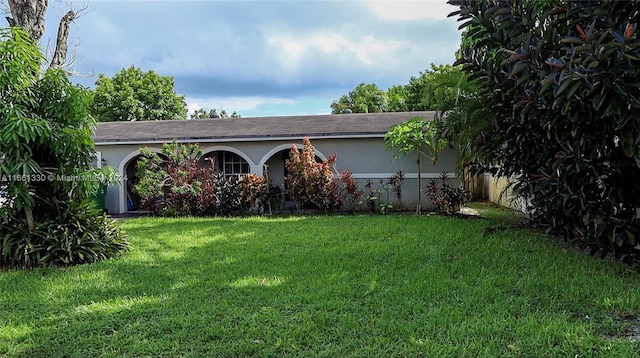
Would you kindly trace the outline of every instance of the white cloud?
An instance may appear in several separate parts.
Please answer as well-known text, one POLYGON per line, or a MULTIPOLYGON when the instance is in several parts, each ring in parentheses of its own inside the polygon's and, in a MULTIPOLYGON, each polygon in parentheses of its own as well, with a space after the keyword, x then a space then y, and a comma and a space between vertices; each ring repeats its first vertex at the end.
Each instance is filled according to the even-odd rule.
POLYGON ((456 10, 454 6, 447 4, 445 0, 414 0, 412 1, 369 1, 367 3, 374 14, 380 18, 385 20, 400 21, 410 21, 425 20, 429 19, 434 20, 446 20, 448 14, 456 10))
MULTIPOLYGON (((362 82, 375 83, 383 89, 395 84, 402 84, 432 63, 451 63, 460 38, 455 20, 441 21, 456 7, 446 4, 446 0, 432 1, 255 1, 184 1, 84 0, 90 7, 72 28, 72 36, 80 40, 76 58, 79 72, 84 74, 103 73, 110 76, 132 65, 146 71, 153 70, 162 76, 173 76, 177 92, 186 97, 191 112, 198 108, 238 111, 242 117, 330 111, 329 103, 362 82)), ((52 12, 47 30, 49 37, 54 37, 60 14, 67 10, 67 2, 61 2, 58 14, 52 12)), ((75 80, 91 87, 96 78, 75 80)))
POLYGON ((330 32, 318 32, 309 34, 274 33, 266 35, 267 44, 278 53, 280 61, 284 68, 296 70, 300 68, 304 59, 309 58, 316 59, 320 56, 330 54, 336 61, 341 58, 355 59, 365 65, 373 65, 382 57, 400 48, 409 46, 409 44, 396 40, 382 40, 370 35, 355 39, 350 39, 340 33, 330 32))
POLYGON ((223 97, 201 98, 189 97, 191 98, 186 98, 188 113, 190 114, 203 107, 207 111, 215 108, 218 113, 224 109, 229 113, 235 111, 241 115, 243 111, 247 111, 254 110, 261 106, 270 105, 283 105, 292 104, 295 102, 290 99, 266 97, 223 97))

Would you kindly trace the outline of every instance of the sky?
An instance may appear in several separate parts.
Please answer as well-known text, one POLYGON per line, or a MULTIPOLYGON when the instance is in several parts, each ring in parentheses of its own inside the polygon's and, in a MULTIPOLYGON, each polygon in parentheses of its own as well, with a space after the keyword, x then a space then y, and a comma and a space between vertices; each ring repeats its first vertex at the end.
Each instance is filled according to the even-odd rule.
POLYGON ((384 1, 295 1, 291 0, 233 1, 194 1, 88 0, 84 1, 50 1, 45 36, 41 45, 46 48, 48 38, 53 42, 59 19, 68 9, 82 10, 70 29, 70 47, 74 53, 73 81, 94 89, 98 73, 111 77, 122 69, 132 66, 164 76, 173 76, 176 93, 185 97, 190 113, 197 108, 235 111, 243 117, 325 114, 331 113, 330 103, 362 83, 374 83, 383 91, 394 85, 407 84, 410 78, 430 68, 430 64, 451 64, 460 42, 459 23, 446 15, 456 9, 444 0, 384 1))

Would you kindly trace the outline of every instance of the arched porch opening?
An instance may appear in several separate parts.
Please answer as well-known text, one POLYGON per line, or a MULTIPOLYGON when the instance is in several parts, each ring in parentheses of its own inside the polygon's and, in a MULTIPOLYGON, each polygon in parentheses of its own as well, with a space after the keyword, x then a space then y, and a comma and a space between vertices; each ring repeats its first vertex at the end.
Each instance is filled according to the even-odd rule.
MULTIPOLYGON (((141 156, 140 149, 137 149, 124 158, 119 165, 118 172, 121 176, 122 180, 121 185, 119 185, 119 212, 123 213, 140 209, 139 197, 133 192, 133 187, 138 181, 136 173, 137 164, 141 156)), ((160 149, 149 147, 149 150, 163 156, 160 149)))
MULTIPOLYGON (((285 183, 285 178, 288 173, 285 164, 287 159, 289 159, 292 144, 282 144, 269 151, 260 161, 260 166, 263 170, 261 175, 268 177, 270 184, 278 187, 284 195, 285 206, 294 205, 290 198, 285 183)), ((326 160, 326 156, 316 149, 316 161, 319 162, 326 160)), ((302 144, 295 144, 298 150, 302 150, 302 144)))

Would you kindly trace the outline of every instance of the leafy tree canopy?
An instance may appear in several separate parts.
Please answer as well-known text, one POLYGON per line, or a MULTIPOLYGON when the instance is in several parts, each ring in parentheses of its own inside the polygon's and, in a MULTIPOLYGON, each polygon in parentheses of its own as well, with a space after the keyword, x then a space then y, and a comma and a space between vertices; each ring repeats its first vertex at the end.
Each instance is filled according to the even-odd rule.
POLYGON ((332 113, 336 114, 345 113, 400 112, 408 111, 447 110, 453 108, 461 96, 469 96, 476 92, 477 88, 474 82, 468 80, 468 75, 462 71, 461 66, 431 64, 431 69, 423 71, 417 76, 411 77, 408 84, 391 86, 386 92, 381 90, 374 84, 366 84, 362 83, 345 95, 331 104, 332 113))
POLYGON ((388 112, 402 112, 409 111, 409 105, 408 101, 410 96, 409 89, 404 85, 394 85, 388 89, 386 94, 388 99, 388 112))
POLYGON ((93 102, 91 108, 91 114, 99 121, 107 122, 112 121, 155 120, 185 119, 187 112, 184 96, 180 96, 175 93, 173 77, 167 76, 160 76, 153 71, 144 72, 138 68, 132 66, 118 72, 111 78, 101 74, 96 82, 96 86, 93 96, 93 102))
POLYGON ((350 91, 348 95, 344 95, 339 99, 331 104, 332 113, 337 114, 345 112, 347 110, 354 113, 372 113, 387 112, 388 100, 387 95, 374 84, 370 84, 360 83, 357 87, 350 91))
POLYGON ((431 69, 420 73, 419 76, 410 78, 409 83, 405 86, 407 95, 406 102, 409 111, 446 110, 451 109, 456 103, 461 96, 467 96, 476 92, 477 88, 474 82, 468 81, 468 75, 464 72, 460 66, 444 65, 439 65, 431 64, 431 69))

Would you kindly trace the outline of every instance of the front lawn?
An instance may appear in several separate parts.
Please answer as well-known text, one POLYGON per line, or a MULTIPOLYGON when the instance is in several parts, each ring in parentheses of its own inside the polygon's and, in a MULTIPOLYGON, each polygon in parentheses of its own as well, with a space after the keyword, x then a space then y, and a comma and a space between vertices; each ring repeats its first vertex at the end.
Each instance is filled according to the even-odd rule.
POLYGON ((435 216, 331 216, 278 218, 194 219, 139 218, 120 221, 130 238, 132 250, 118 259, 73 268, 0 272, 0 356, 17 357, 178 356, 234 357, 243 356, 329 356, 528 357, 630 357, 640 355, 640 276, 619 263, 589 257, 555 244, 540 234, 510 226, 511 220, 496 208, 480 206, 484 218, 469 219, 435 216))

